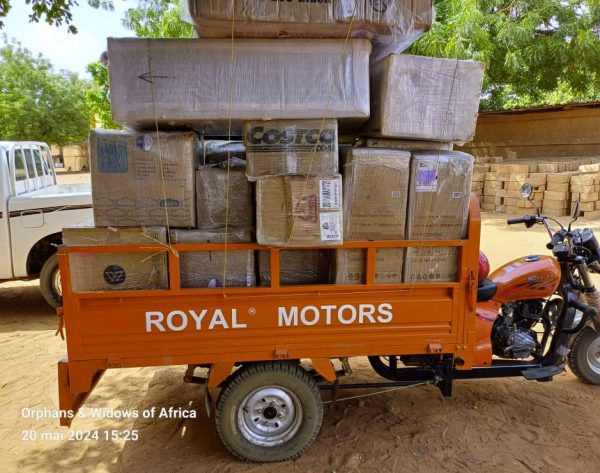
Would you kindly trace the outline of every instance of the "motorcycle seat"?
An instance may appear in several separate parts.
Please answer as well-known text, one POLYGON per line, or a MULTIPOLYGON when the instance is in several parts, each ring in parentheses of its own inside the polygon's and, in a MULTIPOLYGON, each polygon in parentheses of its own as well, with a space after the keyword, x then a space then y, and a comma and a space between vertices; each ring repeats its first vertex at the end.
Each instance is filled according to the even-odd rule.
POLYGON ((479 286, 477 290, 477 302, 483 302, 491 300, 495 294, 497 290, 497 284, 489 279, 485 279, 479 286))

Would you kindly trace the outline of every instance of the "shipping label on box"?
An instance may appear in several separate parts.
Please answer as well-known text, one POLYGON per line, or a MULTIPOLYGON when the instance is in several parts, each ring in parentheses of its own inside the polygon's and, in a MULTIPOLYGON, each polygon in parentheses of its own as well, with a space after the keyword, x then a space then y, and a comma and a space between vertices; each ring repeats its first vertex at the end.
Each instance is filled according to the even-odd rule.
POLYGON ((243 134, 246 153, 248 178, 255 181, 257 177, 272 175, 300 175, 323 176, 334 175, 338 173, 338 145, 337 120, 271 120, 273 121, 245 122, 243 134))
POLYGON ((252 227, 254 214, 252 192, 252 188, 246 177, 244 169, 234 168, 229 170, 218 167, 201 167, 196 173, 196 190, 197 224, 200 229, 221 228, 226 226, 242 228, 252 227))
POLYGON ((466 230, 473 163, 473 157, 465 153, 455 152, 415 152, 412 157, 408 207, 407 230, 407 238, 413 240, 443 240, 464 238, 466 230))
MULTIPOLYGON (((74 292, 166 289, 168 285, 167 253, 152 250, 147 252, 125 253, 69 253, 69 262, 71 277, 71 285, 74 292)), ((65 227, 62 232, 64 244, 69 247, 118 245, 153 246, 164 244, 166 249, 166 227, 127 228, 95 227, 93 221, 65 227)))
POLYGON ((341 175, 327 177, 306 177, 300 176, 264 177, 258 178, 256 191, 257 209, 257 239, 260 244, 276 246, 311 246, 340 245, 343 241, 342 194, 341 175))
POLYGON ((405 227, 407 207, 410 164, 410 153, 403 150, 371 148, 353 148, 350 152, 344 170, 344 232, 346 241, 377 240, 401 240, 405 238, 405 227))
POLYGON ((196 223, 194 173, 198 159, 197 139, 195 133, 138 133, 123 131, 92 130, 89 140, 93 207, 95 224, 99 226, 131 226, 166 225, 176 227, 194 227, 196 223))

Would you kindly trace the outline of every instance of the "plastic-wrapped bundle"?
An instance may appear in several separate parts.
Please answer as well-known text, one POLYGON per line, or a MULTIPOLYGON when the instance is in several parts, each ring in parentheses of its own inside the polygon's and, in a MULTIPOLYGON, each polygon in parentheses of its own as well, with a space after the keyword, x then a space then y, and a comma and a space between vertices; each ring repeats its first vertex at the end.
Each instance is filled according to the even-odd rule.
POLYGON ((453 282, 458 280, 458 248, 436 247, 424 247, 417 247, 407 248, 406 259, 404 267, 404 282, 409 283, 448 282, 453 282))
POLYGON ((448 240, 465 238, 467 225, 472 173, 474 159, 471 155, 461 152, 439 151, 420 151, 413 153, 410 183, 407 228, 407 239, 412 240, 448 240))
POLYGON ((232 134, 240 136, 243 120, 338 118, 340 126, 356 128, 369 118, 369 66, 370 42, 365 39, 353 39, 344 47, 344 39, 265 40, 243 40, 234 43, 235 61, 231 62, 231 40, 209 40, 108 38, 108 47, 113 119, 118 122, 133 127, 154 127, 156 119, 161 126, 190 126, 207 134, 228 134, 230 117, 232 121, 232 134))
POLYGON ((291 0, 285 1, 259 0, 181 0, 185 10, 183 17, 194 25, 199 36, 206 38, 222 38, 231 36, 232 21, 235 13, 234 30, 234 37, 270 37, 345 38, 350 28, 351 37, 369 37, 377 47, 377 58, 393 52, 401 52, 409 46, 431 27, 434 17, 432 0, 340 0, 314 1, 291 0))
POLYGON ((340 175, 328 177, 281 176, 258 177, 256 190, 257 240, 259 244, 274 246, 312 246, 339 245, 343 243, 342 193, 342 181, 340 175))
MULTIPOLYGON (((228 250, 226 258, 224 251, 179 251, 180 279, 182 288, 246 287, 255 286, 256 282, 254 263, 254 251, 250 250, 236 251, 228 250)), ((214 230, 170 230, 171 243, 223 243, 225 239, 225 232, 222 228, 214 230)), ((245 242, 251 242, 251 229, 236 229, 227 232, 227 239, 228 243, 245 242)))
MULTIPOLYGON (((289 285, 328 284, 330 281, 330 270, 331 254, 332 250, 284 250, 280 252, 280 285, 289 285)), ((271 282, 270 259, 270 253, 266 251, 259 251, 258 260, 259 284, 268 286, 271 282)))
MULTIPOLYGON (((69 259, 72 289, 76 292, 163 289, 168 287, 167 253, 157 253, 153 251, 139 253, 70 253, 69 259)), ((94 227, 94 222, 83 222, 63 229, 63 243, 67 246, 74 247, 78 246, 139 245, 155 246, 166 242, 166 227, 147 227, 143 228, 125 227, 116 228, 112 227, 94 227)))
POLYGON ((229 178, 227 170, 220 167, 203 167, 196 171, 197 219, 198 228, 205 229, 225 227, 227 218, 227 227, 252 227, 254 214, 251 184, 248 181, 243 168, 234 168, 229 170, 229 178), (227 207, 227 199, 229 199, 229 204, 227 207), (229 185, 229 192, 226 191, 229 185))
POLYGON ((243 135, 247 159, 247 174, 249 179, 254 181, 257 177, 269 175, 300 175, 323 176, 338 174, 338 143, 337 120, 316 120, 275 120, 245 123, 243 135))
MULTIPOLYGON (((338 284, 362 284, 366 282, 366 251, 359 249, 351 249, 347 250, 335 250, 335 282, 338 284)), ((402 282, 403 268, 405 249, 391 248, 378 248, 376 252, 375 275, 375 280, 376 284, 397 283, 402 282)))
POLYGON ((372 68, 372 114, 367 126, 370 132, 387 137, 410 138, 428 140, 467 142, 474 137, 482 86, 484 67, 483 63, 478 62, 393 54, 372 68))
POLYGON ((195 133, 139 133, 124 131, 92 130, 89 137, 93 208, 96 226, 123 226, 168 225, 174 227, 195 227, 196 221, 194 175, 198 159, 198 141, 195 133))

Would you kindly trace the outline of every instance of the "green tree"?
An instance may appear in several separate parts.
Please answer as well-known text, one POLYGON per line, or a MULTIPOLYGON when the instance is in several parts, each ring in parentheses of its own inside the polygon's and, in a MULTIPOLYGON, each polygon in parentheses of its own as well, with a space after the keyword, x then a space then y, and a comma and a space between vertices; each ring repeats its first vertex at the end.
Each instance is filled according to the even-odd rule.
POLYGON ((127 10, 122 24, 127 28, 135 32, 136 36, 146 38, 191 38, 194 36, 193 27, 189 24, 181 20, 179 12, 177 0, 138 0, 138 6, 127 10))
POLYGON ((486 63, 483 109, 511 108, 532 105, 595 100, 600 99, 600 0, 440 0, 435 2, 438 17, 431 30, 410 49, 411 53, 431 56, 479 60, 486 63))
POLYGON ((89 132, 89 114, 85 98, 88 85, 75 74, 67 71, 55 73, 50 62, 41 56, 33 57, 31 53, 17 44, 6 44, 0 50, 0 126, 0 139, 11 140, 38 140, 61 145, 67 143, 86 139, 89 132))
POLYGON ((91 124, 94 128, 100 125, 104 128, 109 129, 120 129, 120 126, 112 120, 111 106, 108 98, 109 86, 108 70, 99 62, 95 62, 87 65, 87 70, 92 77, 92 83, 86 91, 86 102, 91 115, 91 124))

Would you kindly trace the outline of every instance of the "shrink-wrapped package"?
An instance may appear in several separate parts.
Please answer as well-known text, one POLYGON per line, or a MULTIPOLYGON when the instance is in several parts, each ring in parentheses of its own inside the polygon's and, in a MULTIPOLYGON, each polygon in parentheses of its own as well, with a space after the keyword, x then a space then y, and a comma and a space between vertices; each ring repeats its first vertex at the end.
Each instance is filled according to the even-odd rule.
MULTIPOLYGON (((344 250, 335 250, 335 282, 338 284, 364 284, 366 281, 366 251, 359 249, 348 249, 344 250)), ((405 249, 391 248, 378 248, 376 252, 375 273, 375 281, 377 284, 398 283, 402 282, 405 249)))
MULTIPOLYGON (((407 226, 407 238, 411 240, 449 240, 465 238, 467 225, 472 173, 474 158, 466 153, 445 151, 421 151, 413 153, 411 172, 407 226)), ((458 248, 427 247, 425 243, 417 247, 407 249, 404 276, 406 283, 456 281, 458 248)))
POLYGON ((484 67, 483 63, 478 62, 417 56, 392 54, 372 68, 371 89, 372 114, 367 126, 369 133, 381 136, 413 139, 464 142, 470 141, 474 136, 482 87, 484 67))
POLYGON ((226 219, 228 227, 252 227, 254 211, 251 185, 246 178, 244 168, 232 168, 228 171, 221 167, 201 167, 196 173, 196 186, 197 226, 202 229, 221 228, 226 226, 226 219))
MULTIPOLYGON (((72 291, 76 292, 163 289, 168 287, 167 253, 150 249, 148 252, 128 253, 70 253, 69 258, 72 291)), ((166 227, 146 227, 142 228, 126 227, 95 227, 93 221, 68 226, 62 230, 63 242, 68 247, 120 245, 154 246, 166 244, 166 227)))
POLYGON ((347 44, 341 39, 266 40, 262 39, 238 40, 232 45, 230 40, 139 39, 135 38, 115 39, 109 37, 108 46, 112 112, 115 121, 133 127, 175 126, 189 126, 209 134, 241 134, 242 123, 246 120, 337 118, 341 126, 357 127, 369 117, 369 64, 370 42, 365 39, 352 39, 347 44))
POLYGON ((315 246, 338 245, 343 244, 342 191, 342 182, 340 174, 328 177, 280 176, 279 177, 258 177, 256 191, 257 235, 258 243, 271 246, 301 246, 308 247, 315 246))
MULTIPOLYGON (((280 285, 328 284, 330 282, 331 256, 332 250, 282 250, 280 253, 280 285)), ((266 251, 258 251, 258 266, 259 284, 267 286, 271 284, 270 257, 270 253, 266 251)))
POLYGON ((89 141, 93 207, 95 222, 97 226, 132 226, 161 225, 175 227, 194 227, 196 223, 194 180, 194 171, 197 165, 198 153, 198 142, 195 133, 162 133, 150 132, 146 134, 124 131, 91 130, 89 141))
POLYGON ((376 46, 378 58, 390 52, 402 52, 431 27, 434 17, 433 0, 321 0, 317 1, 295 0, 280 1, 268 0, 183 0, 186 7, 184 18, 193 23, 200 38, 226 38, 231 36, 233 28, 234 37, 270 37, 345 38, 349 32, 351 37, 369 37, 376 46))
POLYGON ((338 147, 337 124, 336 120, 313 119, 315 120, 277 120, 253 122, 245 122, 243 134, 247 160, 247 174, 249 179, 253 181, 258 177, 272 175, 300 175, 323 176, 338 174, 338 147))
MULTIPOLYGON (((235 251, 228 249, 225 255, 225 251, 179 251, 180 279, 182 288, 248 287, 256 285, 254 251, 250 250, 235 251)), ((225 232, 223 228, 213 230, 170 230, 171 243, 225 243, 225 232)), ((228 229, 227 236, 227 243, 251 242, 252 233, 250 229, 228 229)))

